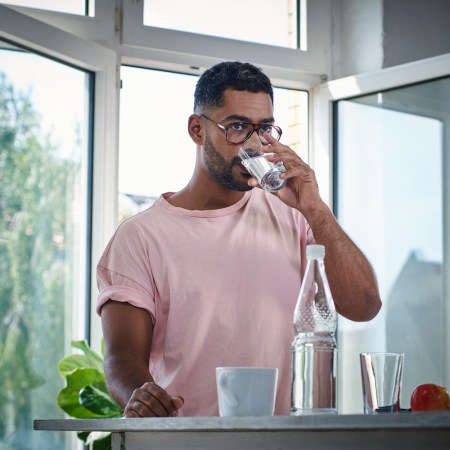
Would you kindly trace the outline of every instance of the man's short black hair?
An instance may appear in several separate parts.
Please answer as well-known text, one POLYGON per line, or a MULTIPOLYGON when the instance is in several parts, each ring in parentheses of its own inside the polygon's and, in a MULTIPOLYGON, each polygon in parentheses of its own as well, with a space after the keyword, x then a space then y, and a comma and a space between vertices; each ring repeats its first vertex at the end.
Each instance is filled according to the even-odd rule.
POLYGON ((269 94, 273 104, 273 89, 269 78, 257 67, 249 63, 235 61, 233 62, 223 62, 216 65, 207 70, 202 74, 197 83, 194 95, 194 111, 199 112, 204 109, 215 108, 219 107, 223 105, 223 94, 226 89, 231 89, 239 91, 247 91, 255 93, 261 92, 269 94))

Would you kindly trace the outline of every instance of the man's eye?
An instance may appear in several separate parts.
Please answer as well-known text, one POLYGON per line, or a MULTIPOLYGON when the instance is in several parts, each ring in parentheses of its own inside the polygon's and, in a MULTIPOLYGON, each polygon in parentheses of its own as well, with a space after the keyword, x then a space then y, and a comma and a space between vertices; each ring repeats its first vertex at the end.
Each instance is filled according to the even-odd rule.
POLYGON ((268 132, 270 135, 272 131, 272 125, 261 125, 260 129, 262 133, 263 132, 268 132))
POLYGON ((246 129, 245 124, 236 122, 229 125, 229 127, 232 131, 237 132, 241 132, 245 130, 246 129))

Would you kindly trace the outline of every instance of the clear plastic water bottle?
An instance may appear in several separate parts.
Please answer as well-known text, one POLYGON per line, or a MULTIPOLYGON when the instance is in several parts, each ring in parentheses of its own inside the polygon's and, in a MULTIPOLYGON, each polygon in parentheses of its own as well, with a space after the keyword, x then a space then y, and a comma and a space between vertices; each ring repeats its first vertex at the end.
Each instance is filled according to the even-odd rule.
POLYGON ((294 313, 294 326, 296 335, 292 345, 292 372, 291 415, 322 414, 337 413, 336 404, 337 349, 335 336, 337 320, 334 304, 325 271, 324 262, 325 248, 321 245, 309 245, 306 250, 307 266, 294 313))

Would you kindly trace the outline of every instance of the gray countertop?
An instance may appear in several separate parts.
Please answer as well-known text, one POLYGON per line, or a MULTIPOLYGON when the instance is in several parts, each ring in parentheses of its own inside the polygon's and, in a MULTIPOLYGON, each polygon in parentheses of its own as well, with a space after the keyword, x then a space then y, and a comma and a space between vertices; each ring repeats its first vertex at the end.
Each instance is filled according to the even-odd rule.
POLYGON ((234 417, 230 418, 212 417, 151 418, 133 419, 93 419, 35 420, 33 427, 37 430, 70 431, 105 431, 112 432, 112 450, 293 450, 450 450, 450 412, 443 413, 409 413, 366 415, 334 415, 255 417, 234 417))
POLYGON ((445 412, 441 413, 409 413, 366 415, 319 415, 291 417, 287 416, 261 417, 231 417, 227 418, 215 417, 148 418, 136 419, 88 419, 34 420, 34 430, 89 431, 103 431, 120 432, 143 431, 194 431, 198 432, 203 431, 209 432, 218 431, 296 431, 335 430, 376 430, 399 429, 443 429, 450 430, 450 413, 445 412))

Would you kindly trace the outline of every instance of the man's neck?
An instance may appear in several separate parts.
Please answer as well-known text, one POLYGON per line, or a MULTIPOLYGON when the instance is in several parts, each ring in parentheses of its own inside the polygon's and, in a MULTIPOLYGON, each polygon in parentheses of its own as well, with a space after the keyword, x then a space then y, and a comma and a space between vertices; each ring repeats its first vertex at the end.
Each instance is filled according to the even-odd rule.
POLYGON ((192 178, 186 187, 166 199, 171 205, 189 210, 212 210, 225 208, 230 206, 241 200, 245 193, 238 191, 234 191, 218 184, 217 182, 203 183, 201 184, 196 182, 195 178, 192 178))

